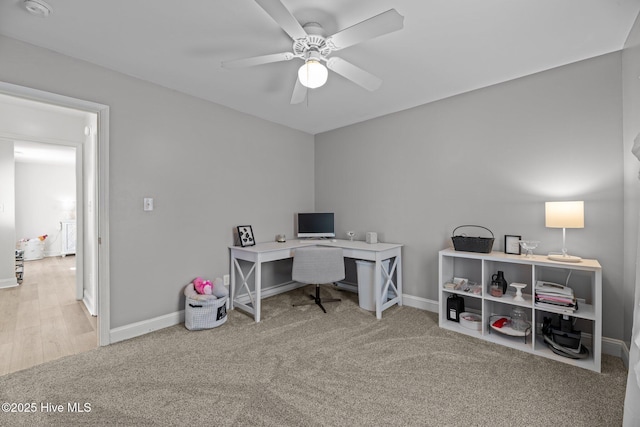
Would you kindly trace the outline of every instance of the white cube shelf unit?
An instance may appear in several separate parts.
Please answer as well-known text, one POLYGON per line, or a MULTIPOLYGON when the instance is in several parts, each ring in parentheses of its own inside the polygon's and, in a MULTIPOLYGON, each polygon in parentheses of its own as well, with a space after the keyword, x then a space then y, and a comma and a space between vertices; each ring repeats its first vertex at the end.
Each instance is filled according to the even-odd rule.
POLYGON ((439 251, 439 326, 443 328, 594 371, 601 372, 601 339, 602 275, 600 263, 596 260, 584 259, 576 263, 566 263, 549 260, 546 256, 534 255, 530 258, 523 255, 512 255, 501 252, 480 253, 457 251, 451 248, 439 251), (589 350, 589 356, 584 359, 574 359, 555 354, 544 341, 540 327, 545 317, 565 314, 560 310, 538 307, 534 302, 533 287, 537 280, 566 284, 573 289, 578 301, 578 310, 569 315, 576 320, 576 328, 582 332, 582 342, 589 350), (515 306, 523 307, 532 326, 530 335, 526 337, 510 336, 493 330, 490 326, 491 315, 508 316, 515 306), (457 322, 447 319, 447 298, 453 294, 458 294, 464 298, 465 311, 477 313, 482 317, 482 325, 479 331, 463 327, 457 322), (515 291, 510 285, 507 293, 500 297, 494 297, 489 293, 492 276, 502 270, 508 283, 524 283, 528 286, 522 291, 525 301, 514 301, 515 291), (452 281, 454 277, 461 277, 481 285, 481 292, 476 294, 462 290, 451 290, 444 287, 445 283, 452 281))

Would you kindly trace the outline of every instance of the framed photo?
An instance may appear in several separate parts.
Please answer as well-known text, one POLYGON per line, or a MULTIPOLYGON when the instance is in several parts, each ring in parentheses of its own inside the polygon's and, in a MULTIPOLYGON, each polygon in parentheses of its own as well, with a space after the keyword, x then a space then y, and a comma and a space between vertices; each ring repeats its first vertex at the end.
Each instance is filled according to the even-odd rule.
POLYGON ((521 248, 519 242, 521 240, 521 236, 517 235, 505 235, 505 242, 504 246, 506 255, 507 254, 521 255, 521 248))
POLYGON ((255 241, 254 236, 251 225, 245 225, 243 226, 237 226, 238 238, 242 247, 253 246, 255 245, 255 241))

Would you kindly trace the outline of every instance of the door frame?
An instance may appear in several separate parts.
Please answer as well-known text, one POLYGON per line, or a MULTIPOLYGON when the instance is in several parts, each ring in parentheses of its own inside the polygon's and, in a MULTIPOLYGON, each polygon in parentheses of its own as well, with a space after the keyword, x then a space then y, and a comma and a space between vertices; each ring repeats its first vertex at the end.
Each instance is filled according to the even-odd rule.
MULTIPOLYGON (((96 134, 96 154, 93 158, 95 163, 97 196, 95 202, 97 206, 93 209, 82 208, 83 215, 94 215, 94 224, 97 224, 96 230, 88 230, 89 233, 95 233, 95 238, 90 240, 96 243, 94 247, 88 248, 82 242, 80 247, 84 250, 91 250, 98 254, 96 268, 92 270, 97 272, 96 279, 96 286, 98 338, 98 345, 103 346, 110 344, 110 271, 109 248, 109 106, 93 102, 17 85, 0 81, 0 93, 17 97, 97 114, 98 127, 96 134)), ((81 271, 76 274, 81 274, 85 266, 80 266, 81 271)))

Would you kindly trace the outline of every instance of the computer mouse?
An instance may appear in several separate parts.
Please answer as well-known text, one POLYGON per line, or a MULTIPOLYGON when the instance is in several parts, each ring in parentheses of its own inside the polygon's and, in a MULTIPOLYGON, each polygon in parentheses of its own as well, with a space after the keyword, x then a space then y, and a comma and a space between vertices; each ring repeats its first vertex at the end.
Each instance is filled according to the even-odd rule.
POLYGON ((335 239, 331 239, 331 242, 337 242, 337 240, 335 239))

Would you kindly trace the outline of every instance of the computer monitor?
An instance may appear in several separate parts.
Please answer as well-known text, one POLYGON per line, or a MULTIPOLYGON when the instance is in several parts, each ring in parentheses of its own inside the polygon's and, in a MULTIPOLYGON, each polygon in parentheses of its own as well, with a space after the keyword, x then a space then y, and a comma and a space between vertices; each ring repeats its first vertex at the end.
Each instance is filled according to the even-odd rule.
POLYGON ((297 218, 297 236, 300 238, 320 238, 335 237, 334 222, 334 213, 298 213, 297 218))

